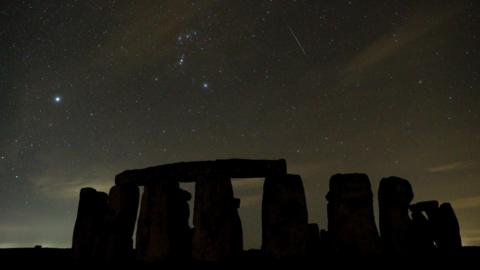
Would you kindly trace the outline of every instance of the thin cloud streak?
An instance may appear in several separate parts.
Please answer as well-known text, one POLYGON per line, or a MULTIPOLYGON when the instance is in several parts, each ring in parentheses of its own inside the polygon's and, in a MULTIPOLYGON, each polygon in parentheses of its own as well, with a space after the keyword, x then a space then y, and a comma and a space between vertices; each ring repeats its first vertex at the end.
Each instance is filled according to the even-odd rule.
POLYGON ((427 169, 428 172, 433 173, 445 172, 454 171, 464 170, 471 169, 475 168, 477 164, 473 162, 465 161, 457 161, 459 162, 454 162, 437 166, 432 167, 428 168, 427 169))

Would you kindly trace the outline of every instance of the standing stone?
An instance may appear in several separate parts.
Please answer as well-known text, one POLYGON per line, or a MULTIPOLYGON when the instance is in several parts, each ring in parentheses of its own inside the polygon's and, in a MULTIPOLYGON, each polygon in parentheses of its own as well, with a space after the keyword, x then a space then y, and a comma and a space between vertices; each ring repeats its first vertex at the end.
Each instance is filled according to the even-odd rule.
POLYGON ((165 180, 153 182, 145 186, 142 197, 140 214, 138 222, 136 241, 137 256, 139 260, 148 263, 164 261, 164 260, 182 257, 181 250, 181 245, 185 243, 184 239, 190 232, 188 225, 188 211, 185 215, 185 203, 191 197, 186 197, 184 192, 181 192, 178 182, 165 180))
POLYGON ((108 195, 102 192, 98 192, 92 188, 82 188, 80 192, 80 198, 78 207, 77 216, 74 228, 72 246, 72 253, 74 258, 78 260, 88 260, 99 259, 96 255, 105 249, 106 240, 105 227, 105 222, 108 212, 108 195))
POLYGON ((437 234, 436 229, 434 224, 436 223, 439 203, 436 201, 423 201, 411 205, 410 207, 412 219, 412 225, 410 235, 410 241, 412 244, 412 252, 418 254, 422 254, 429 253, 436 248, 436 240, 437 234))
POLYGON ((326 197, 328 201, 327 209, 328 217, 328 230, 331 238, 333 251, 342 254, 351 254, 366 256, 378 254, 380 250, 380 243, 377 228, 375 224, 372 198, 373 196, 369 179, 366 174, 336 174, 331 177, 329 185, 330 189, 326 197))
POLYGON ((435 224, 437 235, 436 243, 438 248, 444 250, 451 250, 458 249, 462 247, 459 224, 457 218, 453 209, 450 203, 444 203, 439 206, 438 213, 437 224, 435 224))
POLYGON ((381 180, 378 194, 379 206, 379 215, 381 239, 385 250, 389 253, 405 253, 409 251, 411 247, 408 236, 411 225, 411 220, 409 216, 409 206, 414 196, 411 185, 407 180, 397 177, 388 177, 381 180))
POLYGON ((132 185, 124 185, 120 186, 114 186, 110 189, 109 196, 109 206, 110 210, 109 227, 109 235, 107 244, 107 248, 105 256, 107 261, 126 261, 132 259, 133 253, 133 242, 132 238, 135 226, 137 215, 139 200, 139 187, 132 185))
POLYGON ((412 216, 415 224, 420 224, 423 226, 415 225, 415 231, 417 246, 421 245, 427 250, 431 250, 435 248, 450 251, 461 248, 462 247, 459 224, 453 209, 449 203, 444 203, 439 206, 438 201, 425 201, 412 205, 410 208, 412 212, 412 216), (422 214, 425 213, 426 217, 422 214))
POLYGON ((266 177, 264 184, 262 206, 262 249, 266 255, 276 259, 280 258, 303 257, 307 255, 308 239, 309 228, 308 225, 308 217, 304 190, 301 178, 297 175, 282 175, 284 176, 266 177))
POLYGON ((234 198, 232 185, 229 177, 213 175, 211 177, 199 179, 196 183, 195 193, 194 216, 193 222, 194 226, 192 244, 192 255, 194 259, 206 261, 220 261, 238 256, 243 250, 243 238, 240 218, 238 214, 239 200, 234 198))
POLYGON ((192 230, 189 224, 190 210, 188 202, 191 200, 192 196, 189 192, 179 188, 176 192, 176 196, 174 198, 174 209, 172 209, 172 226, 169 234, 175 235, 175 239, 172 243, 173 257, 177 259, 191 259, 192 241, 192 230))
POLYGON ((409 235, 409 241, 412 245, 411 253, 416 254, 424 254, 429 252, 435 248, 434 240, 434 236, 430 222, 427 218, 422 211, 414 208, 411 213, 412 219, 411 227, 409 235))

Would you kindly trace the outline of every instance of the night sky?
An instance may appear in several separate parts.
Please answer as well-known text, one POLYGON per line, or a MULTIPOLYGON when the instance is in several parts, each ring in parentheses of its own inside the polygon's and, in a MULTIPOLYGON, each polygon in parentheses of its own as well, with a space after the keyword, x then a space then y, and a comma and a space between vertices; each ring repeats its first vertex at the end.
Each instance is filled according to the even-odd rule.
MULTIPOLYGON (((0 3, 0 248, 38 245, 57 247, 70 247, 80 187, 90 186, 106 192, 114 182, 114 176, 124 170, 182 161, 232 158, 287 159, 289 172, 302 175, 307 195, 310 221, 326 228, 326 196, 329 177, 335 173, 364 172, 370 176, 375 196, 381 177, 396 175, 412 181, 416 201, 432 199, 452 202, 460 221, 464 245, 480 245, 480 3, 476 1, 345 1, 341 0, 321 1, 218 1, 132 1, 58 0, 12 1, 0 3)), ((263 180, 235 181, 235 195, 243 200, 240 211, 244 229, 246 248, 260 247, 260 205, 263 180)))

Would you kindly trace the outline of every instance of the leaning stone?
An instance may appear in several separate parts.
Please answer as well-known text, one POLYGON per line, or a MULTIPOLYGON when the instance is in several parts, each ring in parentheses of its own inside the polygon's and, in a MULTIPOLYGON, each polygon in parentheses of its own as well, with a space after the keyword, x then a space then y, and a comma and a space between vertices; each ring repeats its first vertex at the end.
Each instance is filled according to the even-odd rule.
POLYGON ((308 239, 309 228, 308 225, 308 217, 304 190, 301 178, 297 175, 283 175, 285 176, 267 177, 264 183, 262 207, 262 249, 267 256, 274 258, 280 258, 303 257, 307 255, 308 239))
POLYGON ((378 194, 379 206, 379 215, 381 238, 385 250, 390 253, 407 253, 411 248, 408 237, 411 224, 411 220, 409 216, 409 206, 414 196, 411 185, 407 180, 397 177, 388 177, 381 180, 378 194))
POLYGON ((331 237, 333 251, 338 254, 353 254, 365 256, 375 255, 380 252, 380 243, 377 228, 375 224, 372 199, 373 195, 371 189, 369 178, 366 174, 336 174, 331 177, 330 182, 330 189, 326 197, 328 201, 327 209, 328 215, 328 230, 331 237))

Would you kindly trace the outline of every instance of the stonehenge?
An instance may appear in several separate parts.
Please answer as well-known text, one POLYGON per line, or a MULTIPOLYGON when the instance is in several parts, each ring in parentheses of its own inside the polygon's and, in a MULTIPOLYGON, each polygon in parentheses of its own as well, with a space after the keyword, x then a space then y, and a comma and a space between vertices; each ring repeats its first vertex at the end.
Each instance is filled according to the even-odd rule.
POLYGON ((386 177, 381 180, 378 191, 379 221, 379 231, 375 221, 373 202, 374 198, 369 177, 362 173, 335 174, 330 179, 328 192, 325 197, 327 201, 328 230, 320 230, 317 224, 309 223, 306 197, 301 175, 288 174, 286 160, 261 160, 230 159, 222 160, 183 162, 125 171, 117 175, 108 195, 91 188, 81 189, 72 242, 72 254, 75 259, 83 261, 99 261, 117 263, 132 261, 144 263, 156 263, 168 261, 194 261, 217 262, 241 259, 244 254, 242 223, 238 211, 242 202, 234 196, 232 181, 240 181, 244 178, 264 178, 261 208, 261 234, 262 244, 258 254, 265 258, 274 260, 312 258, 327 254, 335 256, 370 256, 417 254, 438 250, 456 250, 462 246, 459 225, 452 206, 448 203, 439 204, 436 200, 413 203, 414 193, 409 181, 398 177, 386 177), (193 213, 190 213, 189 203, 192 199, 192 194, 180 188, 180 183, 195 183, 193 213), (193 227, 189 223, 191 216, 193 227))

